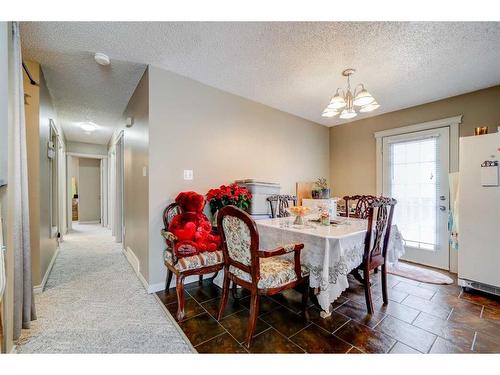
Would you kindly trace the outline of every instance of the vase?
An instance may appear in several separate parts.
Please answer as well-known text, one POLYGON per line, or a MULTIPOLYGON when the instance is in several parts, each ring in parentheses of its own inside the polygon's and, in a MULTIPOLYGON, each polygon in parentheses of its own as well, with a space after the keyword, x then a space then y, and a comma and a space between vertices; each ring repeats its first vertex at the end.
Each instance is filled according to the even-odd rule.
POLYGON ((217 219, 218 211, 219 210, 215 211, 216 212, 212 214, 212 222, 211 220, 212 227, 217 227, 217 219))
POLYGON ((330 198, 330 189, 328 188, 324 189, 321 189, 320 192, 320 199, 326 199, 330 198))
POLYGON ((303 216, 299 215, 297 215, 295 219, 293 224, 296 225, 304 225, 304 220, 303 216))

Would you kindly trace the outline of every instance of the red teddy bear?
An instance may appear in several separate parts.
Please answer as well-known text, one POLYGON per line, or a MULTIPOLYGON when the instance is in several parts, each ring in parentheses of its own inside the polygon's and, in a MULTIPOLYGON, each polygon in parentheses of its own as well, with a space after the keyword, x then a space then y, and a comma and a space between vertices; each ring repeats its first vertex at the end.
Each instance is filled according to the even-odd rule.
POLYGON ((212 226, 207 217, 202 213, 205 205, 205 198, 201 195, 195 192, 181 192, 175 199, 176 203, 180 206, 182 213, 174 217, 169 226, 168 230, 176 236, 178 240, 174 250, 177 257, 191 256, 206 251, 215 251, 219 248, 220 237, 211 233, 212 226))

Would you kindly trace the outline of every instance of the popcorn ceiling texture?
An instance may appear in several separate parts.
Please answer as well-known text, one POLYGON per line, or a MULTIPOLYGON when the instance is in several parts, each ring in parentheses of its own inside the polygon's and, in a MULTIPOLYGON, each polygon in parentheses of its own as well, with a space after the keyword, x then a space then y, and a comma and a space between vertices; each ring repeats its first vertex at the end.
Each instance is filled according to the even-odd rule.
POLYGON ((204 22, 124 23, 22 22, 23 55, 41 63, 63 127, 69 139, 106 143, 112 130, 102 137, 82 139, 81 130, 71 127, 71 122, 88 119, 106 126, 115 126, 147 64, 151 64, 215 87, 328 126, 346 122, 338 119, 323 119, 320 114, 337 87, 346 85, 340 71, 349 67, 358 69, 351 83, 364 83, 382 106, 378 111, 356 117, 358 119, 421 104, 499 84, 500 38, 500 23, 490 22, 411 22, 407 23, 389 22, 329 22, 303 23, 299 22, 247 23, 228 22, 210 23, 204 22), (99 67, 93 60, 93 54, 98 51, 108 54, 112 62, 110 67, 99 67))

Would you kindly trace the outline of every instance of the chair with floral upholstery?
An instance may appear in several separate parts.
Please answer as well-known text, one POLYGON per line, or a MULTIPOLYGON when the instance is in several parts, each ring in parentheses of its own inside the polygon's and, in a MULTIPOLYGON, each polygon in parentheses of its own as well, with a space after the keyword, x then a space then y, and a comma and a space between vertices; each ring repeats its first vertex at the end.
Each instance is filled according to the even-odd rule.
POLYGON ((217 218, 218 226, 222 241, 222 249, 224 257, 224 270, 223 293, 217 320, 222 319, 228 299, 230 282, 249 290, 251 294, 250 301, 250 315, 246 338, 246 346, 250 347, 257 319, 260 295, 273 295, 298 286, 303 287, 303 301, 304 315, 307 319, 306 309, 309 291, 309 271, 300 265, 300 253, 304 246, 303 244, 293 244, 282 246, 272 250, 259 250, 259 234, 254 220, 245 212, 233 206, 226 206, 219 211, 217 218), (293 258, 283 257, 284 254, 293 254, 293 258))
POLYGON ((164 263, 167 268, 167 273, 165 289, 165 293, 169 293, 170 285, 173 273, 176 275, 176 291, 178 302, 178 307, 176 317, 178 321, 182 320, 185 314, 184 311, 185 302, 184 293, 184 279, 189 276, 194 275, 199 275, 200 284, 204 275, 214 273, 213 279, 217 273, 223 266, 223 255, 221 250, 200 252, 194 255, 181 257, 177 256, 175 250, 178 243, 178 238, 169 229, 171 223, 175 216, 182 214, 183 210, 177 203, 172 203, 166 207, 163 213, 163 219, 165 227, 161 232, 166 242, 166 248, 164 252, 164 263))

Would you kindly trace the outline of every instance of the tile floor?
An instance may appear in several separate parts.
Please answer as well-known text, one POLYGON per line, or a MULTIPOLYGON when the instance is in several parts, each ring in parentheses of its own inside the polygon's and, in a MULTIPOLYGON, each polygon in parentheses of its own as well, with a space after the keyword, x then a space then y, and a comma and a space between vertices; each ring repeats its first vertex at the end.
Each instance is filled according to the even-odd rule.
MULTIPOLYGON (((363 289, 357 281, 350 279, 350 286, 333 305, 333 314, 325 320, 319 316, 319 309, 311 302, 309 308, 309 321, 301 317, 300 294, 294 290, 270 298, 266 297, 261 298, 260 312, 252 346, 249 351, 242 345, 246 332, 249 313, 249 298, 243 291, 239 302, 230 298, 223 318, 219 323, 216 318, 222 290, 206 279, 201 287, 196 283, 186 285, 186 317, 179 325, 198 352, 203 353, 426 353, 500 353, 500 300, 483 294, 465 292, 456 285, 438 285, 426 284, 389 274, 389 293, 390 303, 383 307, 379 278, 376 274, 372 290, 376 312, 372 316, 366 313, 363 289)), ((171 289, 169 293, 157 292, 160 298, 174 317, 177 306, 175 290, 171 289)))

